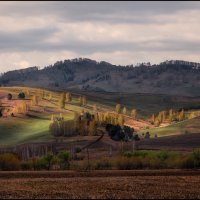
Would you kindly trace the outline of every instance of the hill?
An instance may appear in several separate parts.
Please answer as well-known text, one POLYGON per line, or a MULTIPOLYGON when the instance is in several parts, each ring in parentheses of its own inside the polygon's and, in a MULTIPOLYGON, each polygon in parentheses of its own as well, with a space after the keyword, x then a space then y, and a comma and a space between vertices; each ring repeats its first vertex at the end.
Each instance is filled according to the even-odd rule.
POLYGON ((67 89, 85 91, 96 91, 126 93, 163 94, 183 96, 199 96, 200 86, 200 68, 198 63, 194 63, 181 61, 169 61, 161 63, 158 65, 152 65, 143 63, 136 67, 130 66, 117 66, 103 61, 101 62, 97 62, 93 60, 80 58, 80 59, 65 60, 57 62, 53 65, 48 66, 41 70, 37 67, 33 67, 25 69, 12 71, 4 73, 0 78, 0 84, 6 86, 24 86, 39 87, 55 89, 67 89))

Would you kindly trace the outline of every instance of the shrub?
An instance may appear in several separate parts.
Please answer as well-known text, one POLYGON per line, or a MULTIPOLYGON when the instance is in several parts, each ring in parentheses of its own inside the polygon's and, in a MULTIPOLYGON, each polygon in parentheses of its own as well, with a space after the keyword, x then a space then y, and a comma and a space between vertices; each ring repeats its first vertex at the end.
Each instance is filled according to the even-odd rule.
POLYGON ((39 170, 46 169, 46 162, 45 164, 44 159, 40 158, 36 158, 32 160, 31 163, 33 169, 35 170, 39 170))
POLYGON ((19 93, 18 96, 19 99, 25 99, 25 95, 22 91, 22 93, 19 93))
POLYGON ((21 170, 31 170, 32 168, 32 163, 29 161, 21 161, 20 167, 21 165, 20 169, 21 167, 21 170))
POLYGON ((54 155, 51 153, 49 153, 42 158, 42 162, 44 163, 45 167, 45 169, 50 170, 52 166, 55 161, 54 155))
POLYGON ((165 151, 162 151, 158 153, 157 156, 161 161, 164 161, 170 157, 170 156, 169 152, 165 151))
POLYGON ((75 149, 75 153, 80 153, 81 152, 81 148, 80 147, 76 147, 75 149))
POLYGON ((138 169, 142 169, 144 166, 142 162, 142 159, 140 158, 121 158, 118 160, 117 161, 116 165, 117 169, 121 170, 125 170, 138 169))
POLYGON ((178 160, 177 165, 178 168, 189 169, 195 168, 194 167, 194 161, 192 156, 190 155, 188 156, 186 156, 181 159, 178 160))
POLYGON ((69 169, 70 165, 70 152, 66 151, 61 151, 63 152, 59 152, 58 156, 57 154, 58 161, 60 165, 60 168, 63 169, 69 169))
POLYGON ((9 100, 12 100, 12 94, 9 93, 7 96, 8 101, 9 100))
POLYGON ((104 160, 100 160, 95 163, 94 169, 97 170, 105 170, 112 169, 112 163, 110 161, 103 159, 104 160))
POLYGON ((0 154, 0 170, 6 170, 4 171, 15 170, 19 170, 20 168, 20 160, 17 155, 9 153, 3 153, 5 154, 0 154))
POLYGON ((158 169, 167 168, 166 162, 165 162, 162 160, 158 158, 154 158, 156 157, 152 158, 149 158, 148 165, 149 168, 152 169, 158 169))
POLYGON ((194 162, 194 166, 198 168, 199 166, 200 168, 200 149, 197 149, 193 151, 192 155, 194 162))

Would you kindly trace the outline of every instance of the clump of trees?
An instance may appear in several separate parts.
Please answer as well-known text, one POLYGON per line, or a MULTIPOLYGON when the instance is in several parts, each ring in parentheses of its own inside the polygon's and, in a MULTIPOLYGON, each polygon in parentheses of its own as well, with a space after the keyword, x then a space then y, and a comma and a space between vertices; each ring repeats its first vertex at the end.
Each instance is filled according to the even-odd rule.
POLYGON ((109 123, 115 125, 120 124, 118 125, 123 126, 125 121, 124 116, 122 114, 118 114, 107 112, 104 113, 100 112, 96 112, 94 115, 95 119, 98 123, 100 125, 109 123))
POLYGON ((24 115, 28 113, 26 112, 28 112, 30 108, 28 104, 27 103, 23 101, 24 102, 22 102, 18 105, 16 106, 15 111, 16 112, 20 114, 24 114, 24 115))
POLYGON ((95 116, 86 111, 86 113, 83 111, 79 114, 76 113, 74 116, 74 119, 66 121, 63 117, 58 117, 52 116, 52 122, 50 125, 50 131, 52 135, 57 136, 65 136, 82 135, 96 135, 97 133, 97 122, 94 117, 95 116))
MULTIPOLYGON (((122 108, 121 104, 116 104, 115 109, 115 111, 118 115, 119 114, 127 115, 128 112, 126 111, 128 111, 126 107, 125 106, 122 108)), ((130 112, 130 116, 135 119, 136 119, 137 115, 137 111, 134 107, 130 112)))
POLYGON ((10 153, 1 153, 0 156, 0 170, 4 171, 23 170, 49 170, 57 168, 55 169, 67 170, 70 168, 71 156, 70 152, 68 151, 61 151, 56 155, 51 152, 49 152, 45 155, 39 158, 35 158, 25 161, 21 160, 16 154, 10 153))
POLYGON ((186 119, 187 119, 185 112, 183 109, 180 111, 175 111, 172 109, 168 110, 170 111, 163 111, 159 112, 157 116, 154 113, 150 118, 150 122, 155 125, 158 126, 162 123, 167 122, 171 122, 169 123, 176 121, 182 121, 186 119))
POLYGON ((52 135, 57 136, 63 136, 82 135, 97 135, 97 130, 98 126, 109 124, 124 126, 124 116, 121 114, 117 114, 106 112, 107 113, 96 112, 93 114, 89 113, 91 112, 85 112, 83 109, 81 113, 76 113, 74 114, 74 118, 72 120, 68 120, 66 121, 62 116, 62 115, 58 117, 53 115, 52 115, 51 119, 51 123, 49 128, 52 135))
POLYGON ((136 137, 139 141, 139 136, 136 134, 134 134, 134 129, 128 126, 120 126, 119 124, 115 125, 111 124, 108 123, 106 126, 106 130, 111 138, 114 140, 119 141, 125 141, 132 140, 136 140, 136 137))

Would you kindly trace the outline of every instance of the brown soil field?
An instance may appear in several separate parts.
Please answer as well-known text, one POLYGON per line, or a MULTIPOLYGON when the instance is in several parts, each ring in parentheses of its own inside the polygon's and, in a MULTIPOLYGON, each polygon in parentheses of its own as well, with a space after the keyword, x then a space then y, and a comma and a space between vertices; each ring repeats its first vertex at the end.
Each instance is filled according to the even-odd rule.
POLYGON ((200 170, 195 171, 187 170, 189 171, 177 170, 150 170, 146 171, 142 171, 102 171, 80 172, 53 172, 55 171, 47 172, 0 172, 0 198, 22 198, 26 199, 35 198, 50 199, 48 198, 77 199, 131 199, 178 199, 200 199, 200 170))

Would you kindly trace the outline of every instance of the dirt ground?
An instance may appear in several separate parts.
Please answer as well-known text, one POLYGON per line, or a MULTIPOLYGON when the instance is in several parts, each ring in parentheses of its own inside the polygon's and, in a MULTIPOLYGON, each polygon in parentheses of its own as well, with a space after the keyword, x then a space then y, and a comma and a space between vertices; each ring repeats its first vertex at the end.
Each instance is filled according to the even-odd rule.
POLYGON ((81 199, 85 198, 92 199, 134 199, 165 199, 163 198, 172 199, 170 198, 178 199, 182 198, 187 199, 200 199, 200 171, 168 171, 159 171, 118 171, 82 172, 15 172, 11 173, 7 172, 0 173, 0 198, 44 198, 48 199, 50 198, 81 199))

